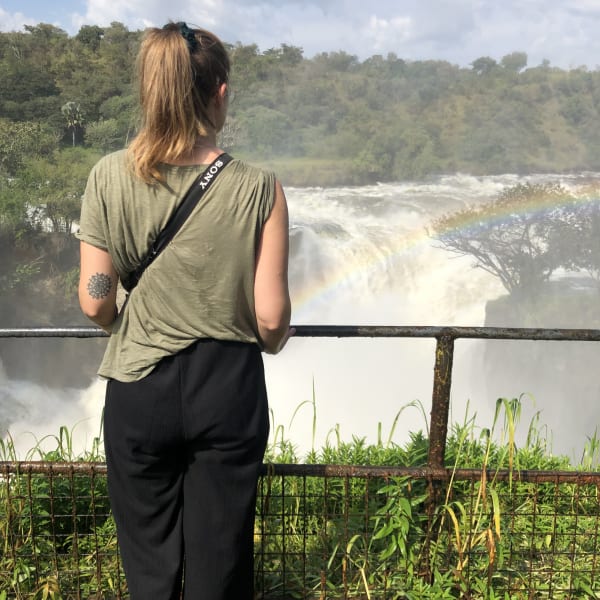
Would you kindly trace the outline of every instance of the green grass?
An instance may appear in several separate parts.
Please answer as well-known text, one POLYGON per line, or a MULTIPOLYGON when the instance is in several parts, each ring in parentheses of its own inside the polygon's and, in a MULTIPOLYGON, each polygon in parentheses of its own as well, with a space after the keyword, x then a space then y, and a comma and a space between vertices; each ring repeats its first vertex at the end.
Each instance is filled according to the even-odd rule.
MULTIPOLYGON (((573 465, 566 457, 552 456, 537 415, 525 426, 526 436, 520 435, 521 399, 498 399, 493 421, 482 428, 469 412, 449 430, 446 463, 451 472, 468 467, 482 471, 477 481, 452 479, 449 485, 438 487, 435 497, 425 478, 393 477, 332 477, 275 476, 271 469, 260 481, 255 533, 257 588, 271 598, 359 598, 430 599, 457 598, 517 600, 523 598, 600 598, 593 565, 597 559, 600 525, 599 490, 594 483, 523 482, 518 475, 523 470, 578 470, 598 468, 600 444, 596 435, 587 440, 581 462, 573 465), (501 482, 494 474, 508 468, 513 476, 501 482), (522 448, 516 445, 519 437, 527 439, 522 448)), ((112 599, 125 585, 119 573, 115 527, 108 506, 105 478, 88 474, 64 476, 17 473, 0 479, 0 600, 25 598, 63 600, 76 597, 112 599)), ((427 422, 402 445, 394 441, 400 412, 390 424, 379 424, 376 444, 357 437, 345 441, 340 430, 335 428, 322 448, 315 447, 314 437, 305 462, 326 464, 424 466, 428 456, 427 422)), ((44 437, 26 456, 30 460, 101 462, 101 431, 89 450, 77 454, 73 447, 73 432, 62 426, 57 436, 44 437)), ((283 426, 274 423, 265 460, 266 464, 300 462, 283 426)), ((9 437, 0 443, 0 459, 15 461, 13 444, 9 437)), ((296 409, 311 408, 314 434, 318 417, 315 396, 296 409)))

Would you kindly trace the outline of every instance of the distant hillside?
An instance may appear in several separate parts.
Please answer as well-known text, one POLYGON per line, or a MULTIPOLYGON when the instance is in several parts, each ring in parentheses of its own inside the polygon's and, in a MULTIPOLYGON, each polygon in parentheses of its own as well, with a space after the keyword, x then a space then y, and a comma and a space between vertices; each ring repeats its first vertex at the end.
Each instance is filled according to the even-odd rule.
MULTIPOLYGON (((230 46, 233 68, 231 84, 235 93, 222 143, 235 154, 279 166, 294 184, 359 183, 419 178, 438 173, 461 172, 480 174, 600 170, 600 73, 582 68, 565 71, 546 63, 529 67, 526 53, 514 52, 497 61, 488 57, 475 57, 467 69, 440 60, 408 61, 394 54, 372 56, 362 62, 342 50, 305 59, 301 48, 285 45, 261 52, 255 44, 230 46)), ((115 22, 109 27, 85 26, 73 37, 50 25, 27 26, 24 33, 0 33, 0 121, 32 123, 53 134, 55 146, 85 146, 102 153, 124 146, 135 132, 132 65, 141 34, 115 22)), ((0 165, 11 167, 10 143, 0 140, 0 165)))

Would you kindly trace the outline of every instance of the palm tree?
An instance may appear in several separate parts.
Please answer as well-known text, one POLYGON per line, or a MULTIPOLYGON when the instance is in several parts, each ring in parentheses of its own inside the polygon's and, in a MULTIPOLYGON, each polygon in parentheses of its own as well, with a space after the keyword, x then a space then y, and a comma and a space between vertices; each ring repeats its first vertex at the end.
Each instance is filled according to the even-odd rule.
POLYGON ((75 146, 76 134, 77 129, 81 128, 83 123, 83 116, 81 112, 79 103, 69 101, 61 107, 61 111, 67 122, 67 127, 72 133, 72 145, 75 146))

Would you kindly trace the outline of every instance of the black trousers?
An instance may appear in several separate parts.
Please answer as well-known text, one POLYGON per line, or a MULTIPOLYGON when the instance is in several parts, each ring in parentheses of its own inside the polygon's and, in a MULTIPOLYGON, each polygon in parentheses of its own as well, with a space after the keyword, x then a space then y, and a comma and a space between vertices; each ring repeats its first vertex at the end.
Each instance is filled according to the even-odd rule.
POLYGON ((201 340, 180 353, 162 360, 152 373, 140 381, 130 383, 108 380, 104 420, 109 495, 131 600, 174 600, 180 598, 183 580, 183 597, 187 600, 251 600, 253 596, 253 543, 257 480, 267 440, 269 425, 263 364, 260 349, 252 344, 201 340))

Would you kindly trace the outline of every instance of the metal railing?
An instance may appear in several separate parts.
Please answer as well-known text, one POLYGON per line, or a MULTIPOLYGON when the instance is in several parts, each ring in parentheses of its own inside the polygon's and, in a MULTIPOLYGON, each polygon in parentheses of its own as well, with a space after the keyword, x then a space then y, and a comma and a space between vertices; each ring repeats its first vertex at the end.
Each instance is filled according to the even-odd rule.
MULTIPOLYGON (((430 426, 426 463, 421 466, 265 464, 260 482, 255 532, 257 594, 263 598, 529 598, 600 598, 600 485, 600 473, 565 470, 526 470, 513 468, 451 468, 445 464, 455 339, 461 338, 563 341, 600 341, 600 330, 439 327, 297 326, 297 337, 424 337, 436 339, 430 426)), ((127 598, 106 491, 105 464, 96 463, 0 462, 0 598, 48 598, 127 598)), ((106 334, 93 327, 0 329, 0 337, 99 337, 106 334)))

